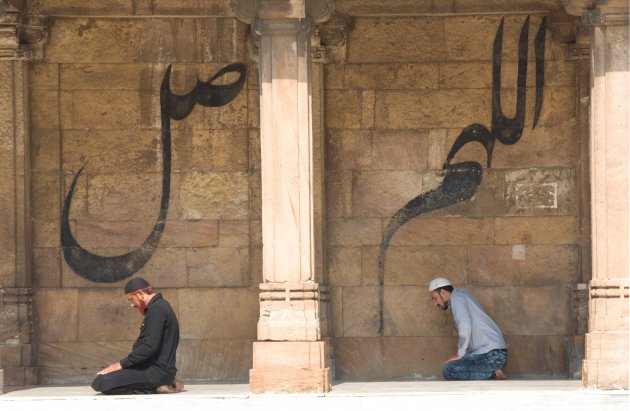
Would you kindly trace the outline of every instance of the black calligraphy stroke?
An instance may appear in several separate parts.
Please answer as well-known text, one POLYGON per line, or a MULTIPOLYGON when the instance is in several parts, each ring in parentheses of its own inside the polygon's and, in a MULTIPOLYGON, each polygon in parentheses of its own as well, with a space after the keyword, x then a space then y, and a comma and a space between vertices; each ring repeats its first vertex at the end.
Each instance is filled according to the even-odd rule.
MULTIPOLYGON (((471 142, 478 142, 485 148, 487 157, 486 166, 490 169, 495 140, 506 145, 516 144, 522 136, 525 118, 529 22, 529 15, 522 26, 518 44, 517 88, 516 109, 515 117, 509 118, 504 115, 501 105, 501 61, 504 20, 502 19, 494 39, 492 71, 492 109, 491 130, 480 124, 473 124, 464 128, 451 147, 442 169, 443 179, 439 186, 414 198, 397 211, 390 220, 381 243, 378 262, 379 268, 379 309, 378 332, 382 337, 384 330, 384 287, 385 257, 391 240, 396 232, 405 224, 414 218, 434 210, 447 207, 473 198, 482 180, 483 167, 475 161, 468 161, 450 164, 460 148, 471 142)), ((544 82, 544 62, 546 23, 546 17, 543 18, 534 41, 536 68, 536 95, 534 117, 532 129, 536 127, 542 106, 544 82)))
POLYGON ((162 174, 162 189, 159 215, 150 234, 139 247, 128 253, 116 256, 102 256, 89 252, 79 244, 71 232, 69 216, 71 205, 77 182, 84 168, 83 166, 75 175, 64 203, 61 225, 61 242, 65 260, 75 273, 88 280, 99 283, 111 283, 130 277, 144 266, 156 249, 165 227, 169 204, 171 168, 171 119, 182 120, 188 116, 197 104, 207 107, 219 107, 230 103, 240 92, 245 82, 247 69, 245 64, 237 63, 225 66, 204 83, 198 79, 194 89, 185 95, 176 95, 170 89, 171 64, 166 70, 160 89, 161 136, 163 169, 162 174), (214 81, 229 73, 238 73, 239 79, 229 84, 214 85, 214 81))

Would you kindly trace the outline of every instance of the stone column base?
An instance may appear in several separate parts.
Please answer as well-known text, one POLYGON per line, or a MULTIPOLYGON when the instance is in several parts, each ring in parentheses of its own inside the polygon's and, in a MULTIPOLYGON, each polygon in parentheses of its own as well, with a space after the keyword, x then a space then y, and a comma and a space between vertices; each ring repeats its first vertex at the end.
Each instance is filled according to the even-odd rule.
POLYGON ((324 341, 258 341, 253 344, 253 367, 250 371, 250 391, 254 393, 322 393, 330 391, 331 385, 330 353, 328 344, 324 341))
POLYGON ((586 335, 586 358, 583 363, 582 376, 583 385, 587 388, 610 389, 629 389, 629 384, 628 376, 629 371, 628 358, 629 360, 628 345, 628 332, 618 332, 614 333, 602 332, 591 332, 586 335))
POLYGON ((31 386, 38 385, 38 367, 5 367, 3 371, 4 375, 0 380, 6 382, 6 386, 31 386))

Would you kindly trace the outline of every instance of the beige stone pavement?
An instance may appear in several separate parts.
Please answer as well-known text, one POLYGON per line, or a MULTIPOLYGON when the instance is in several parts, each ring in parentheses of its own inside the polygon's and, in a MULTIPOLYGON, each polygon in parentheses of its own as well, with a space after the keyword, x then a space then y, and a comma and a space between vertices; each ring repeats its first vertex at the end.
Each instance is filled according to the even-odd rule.
POLYGON ((94 393, 89 386, 21 387, 5 387, 6 393, 0 396, 0 410, 5 411, 38 409, 45 410, 99 410, 134 410, 148 407, 152 410, 180 409, 191 410, 234 410, 255 409, 270 410, 274 409, 306 411, 311 410, 383 410, 414 410, 429 409, 452 410, 510 410, 627 411, 629 406, 629 393, 625 390, 588 390, 581 387, 581 382, 577 380, 509 380, 505 381, 462 382, 428 381, 365 382, 338 382, 333 385, 333 390, 326 394, 250 394, 248 384, 189 384, 183 393, 168 395, 148 395, 106 396, 94 393))

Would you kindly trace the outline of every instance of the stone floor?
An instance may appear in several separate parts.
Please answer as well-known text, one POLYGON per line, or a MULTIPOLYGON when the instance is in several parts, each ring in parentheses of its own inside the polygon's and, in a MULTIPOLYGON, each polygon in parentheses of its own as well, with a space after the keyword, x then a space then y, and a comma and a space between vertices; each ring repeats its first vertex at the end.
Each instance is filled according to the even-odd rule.
POLYGON ((191 410, 230 410, 234 411, 247 409, 268 410, 297 410, 301 411, 318 410, 418 410, 425 409, 448 410, 472 410, 476 409, 499 410, 609 411, 627 411, 629 406, 629 392, 624 390, 608 391, 583 389, 579 380, 509 380, 503 381, 463 382, 428 381, 385 382, 336 382, 329 394, 250 394, 248 384, 189 384, 183 393, 168 395, 120 396, 106 396, 94 393, 89 386, 67 386, 5 387, 5 393, 0 396, 0 410, 4 411, 40 409, 45 410, 87 410, 91 411, 110 410, 135 410, 150 407, 151 411, 180 409, 191 410))

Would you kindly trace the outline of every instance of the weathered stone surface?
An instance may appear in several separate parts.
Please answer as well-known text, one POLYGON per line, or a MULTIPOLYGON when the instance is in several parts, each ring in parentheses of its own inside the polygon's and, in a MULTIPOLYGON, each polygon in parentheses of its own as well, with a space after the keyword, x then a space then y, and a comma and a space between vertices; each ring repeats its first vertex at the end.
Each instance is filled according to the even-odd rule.
POLYGON ((133 248, 138 247, 151 232, 154 225, 155 221, 96 220, 77 220, 74 232, 77 241, 84 247, 92 249, 105 248, 133 248))
POLYGON ((31 90, 57 90, 59 86, 59 66, 56 64, 52 64, 40 61, 30 63, 29 78, 29 83, 31 90))
POLYGON ((57 90, 34 90, 29 94, 31 110, 30 124, 34 129, 53 129, 59 127, 59 95, 57 90))
MULTIPOLYGON (((259 340, 280 341, 315 341, 321 339, 321 324, 319 315, 321 306, 318 300, 310 299, 290 299, 292 300, 263 298, 263 294, 261 292, 260 311, 260 315, 257 327, 257 337, 259 340)), ((276 283, 283 287, 285 283, 276 283)), ((284 296, 284 290, 279 295, 284 296)))
POLYGON ((179 310, 180 334, 183 339, 237 338, 245 338, 252 339, 256 338, 256 324, 259 312, 258 295, 258 289, 236 288, 219 288, 215 289, 179 289, 179 310))
POLYGON ((577 222, 575 217, 567 216, 559 216, 557 217, 515 217, 497 218, 495 221, 495 244, 573 244, 577 243, 577 222))
POLYGON ((438 84, 439 66, 435 64, 418 64, 411 63, 407 64, 349 64, 345 66, 344 81, 345 87, 349 89, 424 89, 437 88, 438 84))
POLYGON ((349 129, 357 129, 361 127, 362 96, 360 92, 355 90, 333 91, 326 92, 326 112, 327 114, 326 121, 328 128, 349 129))
POLYGON ((247 92, 242 92, 228 104, 221 107, 212 107, 199 111, 202 111, 205 117, 205 122, 201 126, 214 129, 240 129, 248 127, 248 115, 251 111, 248 106, 249 97, 247 92))
MULTIPOLYGON (((181 248, 163 248, 159 247, 155 252, 152 257, 138 273, 138 275, 144 278, 160 292, 164 292, 163 288, 178 288, 187 286, 187 275, 186 256, 185 249, 181 248)), ((173 306, 174 295, 169 300, 173 306)))
POLYGON ((348 64, 325 64, 324 67, 324 74, 326 81, 324 82, 324 86, 325 90, 336 90, 343 89, 345 85, 345 70, 348 64))
POLYGON ((38 352, 38 364, 43 367, 48 367, 59 370, 77 368, 95 368, 92 378, 94 378, 94 373, 108 365, 125 357, 131 350, 133 340, 125 341, 119 341, 97 342, 52 342, 42 343, 38 352))
MULTIPOLYGON (((57 247, 61 245, 61 240, 59 239, 60 225, 59 219, 51 220, 45 220, 37 219, 33 225, 33 233, 32 235, 33 247, 57 247)), ((70 226, 73 231, 75 231, 73 222, 71 222, 70 226)))
POLYGON ((156 218, 159 212, 162 188, 162 175, 157 174, 99 174, 88 178, 88 208, 90 217, 98 219, 133 220, 145 220, 156 218))
MULTIPOLYGON (((575 125, 577 120, 576 115, 577 111, 576 106, 576 91, 575 87, 563 86, 557 86, 553 87, 546 87, 545 92, 545 105, 540 114, 539 125, 543 127, 571 127, 575 125)), ((528 101, 534 101, 530 97, 528 101)), ((528 118, 533 118, 533 116, 528 116, 528 118)))
POLYGON ((399 230, 391 240, 391 245, 453 245, 476 244, 491 244, 494 232, 494 225, 492 219, 474 218, 442 217, 426 217, 424 218, 417 218, 410 221, 399 230))
POLYGON ((356 18, 354 24, 354 29, 348 33, 348 61, 355 63, 390 62, 421 62, 434 61, 444 56, 443 19, 431 17, 404 17, 398 18, 385 17, 381 18, 356 18), (409 41, 410 33, 413 33, 413 41, 409 41))
POLYGON ((336 218, 351 217, 352 201, 352 171, 346 170, 335 170, 335 173, 326 173, 326 212, 327 218, 336 218))
POLYGON ((500 144, 494 146, 492 168, 540 167, 571 166, 576 164, 578 153, 578 142, 576 138, 577 128, 568 126, 564 127, 542 127, 538 125, 536 129, 527 131, 518 143, 509 146, 500 144))
POLYGON ((0 355, 3 359, 3 367, 8 368, 19 367, 21 364, 21 348, 19 343, 15 344, 16 343, 11 343, 7 344, 3 344, 0 348, 0 355))
POLYGON ((60 187, 59 175, 51 173, 31 173, 31 196, 33 203, 33 207, 31 213, 32 217, 37 220, 53 220, 59 218, 59 213, 61 209, 59 194, 59 185, 60 187))
POLYGON ((55 247, 49 247, 45 248, 32 248, 32 267, 33 283, 36 288, 53 288, 61 286, 61 260, 62 256, 60 248, 55 247))
POLYGON ((565 335, 570 335, 573 327, 572 318, 572 303, 571 299, 572 291, 571 286, 539 286, 533 287, 529 286, 511 287, 506 286, 502 287, 470 287, 471 291, 488 313, 498 324, 505 335, 530 335, 534 336, 565 335), (517 317, 520 321, 514 321, 517 317))
POLYGON ((68 18, 57 18, 54 22, 55 28, 47 41, 46 56, 49 61, 76 63, 97 63, 161 62, 168 63, 173 61, 188 62, 198 61, 211 62, 217 55, 217 19, 180 18, 174 19, 148 19, 137 22, 132 19, 68 18), (91 47, 98 43, 101 47, 91 47))
POLYGON ((60 150, 61 140, 59 130, 53 129, 31 129, 30 142, 31 168, 34 171, 51 172, 59 169, 60 159, 60 150))
POLYGON ((248 217, 248 205, 249 195, 247 176, 243 173, 209 173, 191 172, 183 175, 181 183, 181 204, 183 217, 189 219, 212 218, 221 218, 236 219, 248 217))
POLYGON ((217 246, 219 243, 219 221, 215 220, 171 220, 167 222, 164 232, 164 235, 160 243, 164 247, 198 247, 217 246))
MULTIPOLYGON (((620 331, 628 329, 629 315, 629 308, 624 299, 618 298, 592 298, 589 302, 589 332, 603 331, 620 331)), ((616 344, 609 344, 610 347, 614 347, 616 344)))
POLYGON ((39 341, 44 343, 55 342, 68 342, 77 341, 78 333, 78 307, 79 293, 77 289, 41 289, 36 293, 35 300, 35 308, 38 320, 38 325, 39 341))
POLYGON ((246 129, 238 130, 216 130, 179 128, 177 132, 177 149, 174 154, 174 169, 185 171, 193 170, 202 172, 217 171, 246 171, 248 167, 249 135, 246 129))
POLYGON ((365 131, 343 130, 330 130, 327 136, 328 154, 326 165, 327 169, 342 170, 352 169, 369 170, 421 170, 426 168, 427 162, 427 148, 429 143, 426 130, 383 130, 365 131))
POLYGON ((376 337, 378 329, 378 287, 345 287, 343 290, 343 335, 349 337, 376 337))
POLYGON ((221 247, 236 247, 247 248, 250 243, 250 222, 247 220, 221 220, 219 227, 219 237, 220 235, 219 243, 221 247))
POLYGON ((188 285, 191 287, 237 287, 249 285, 249 248, 229 248, 217 247, 215 248, 191 248, 186 250, 186 257, 188 273, 188 285))
POLYGON ((380 244, 382 237, 382 227, 381 220, 376 218, 360 218, 355 219, 339 219, 329 220, 327 229, 328 239, 328 244, 332 246, 339 245, 376 245, 380 244))
POLYGON ((417 286, 389 286, 385 288, 384 303, 384 335, 389 336, 448 336, 453 335, 454 331, 451 314, 435 307, 427 290, 427 285, 417 286))
POLYGON ((419 172, 411 171, 371 172, 366 172, 354 173, 352 197, 352 215, 355 217, 383 217, 392 215, 403 206, 412 198, 422 192, 422 176, 419 172))
POLYGON ((436 128, 447 127, 462 128, 474 123, 490 118, 491 107, 490 100, 490 94, 484 90, 473 89, 467 90, 455 90, 427 91, 377 91, 375 126, 379 128, 392 129, 436 128))
POLYGON ((355 286, 362 285, 361 272, 362 268, 361 259, 361 248, 357 247, 331 247, 327 250, 328 268, 328 281, 331 286, 355 286))
POLYGON ((15 343, 19 339, 18 318, 18 310, 16 305, 8 305, 8 304, 1 307, 0 314, 0 319, 3 321, 0 321, 0 340, 5 341, 9 343, 15 343))
POLYGON ((376 338, 355 338, 339 337, 335 339, 335 374, 336 378, 341 380, 374 379, 379 377, 383 372, 385 365, 382 353, 382 339, 376 338))
POLYGON ((503 246, 488 245, 470 247, 468 265, 471 284, 480 285, 528 285, 532 286, 543 285, 569 285, 576 282, 576 275, 579 262, 579 251, 576 246, 568 245, 528 246, 523 245, 503 246))
MULTIPOLYGON (((150 95, 143 96, 138 91, 116 90, 79 90, 71 92, 72 123, 74 128, 81 129, 85 128, 98 129, 117 129, 138 128, 140 125, 140 110, 142 98, 150 98, 150 95)), ((50 123, 36 123, 39 128, 51 127, 50 123)))
POLYGON ((514 375, 523 376, 523 377, 545 375, 562 378, 569 377, 567 345, 565 339, 561 336, 510 335, 505 337, 508 345, 508 361, 505 372, 508 376, 514 375))
MULTIPOLYGON (((443 19, 444 29, 444 41, 446 60, 452 60, 492 61, 492 46, 494 38, 500 22, 500 16, 482 16, 451 17, 443 19), (474 39, 470 34, 475 33, 474 39)), ((518 24, 513 18, 508 18, 505 23, 503 49, 502 58, 506 60, 515 60, 516 55, 512 54, 513 48, 508 43, 517 42, 522 23, 518 24)))
POLYGON ((142 316, 130 307, 121 288, 115 289, 80 289, 78 295, 78 340, 84 342, 101 342, 126 340, 131 341, 137 338, 142 321, 142 316))
POLYGON ((248 285, 254 287, 259 284, 263 282, 263 275, 262 271, 263 264, 262 251, 262 247, 251 247, 249 253, 250 251, 249 262, 249 269, 250 279, 248 285))
POLYGON ((456 337, 388 337, 383 339, 383 354, 385 363, 382 378, 395 379, 403 379, 426 380, 442 379, 442 368, 444 361, 454 355, 456 351, 456 337))
MULTIPOLYGON (((157 248, 153 255, 141 270, 136 273, 136 275, 144 278, 157 288, 164 287, 184 287, 187 283, 187 275, 185 249, 179 248, 157 248)), ((96 283, 85 279, 81 277, 72 270, 62 258, 62 287, 75 287, 91 289, 115 289, 120 293, 128 279, 124 279, 113 283, 96 283)), ((130 249, 108 248, 102 248, 92 251, 99 255, 108 256, 122 255, 130 249)))
POLYGON ((158 130, 116 129, 114 130, 82 129, 64 131, 63 148, 63 168, 75 174, 81 167, 85 166, 85 173, 95 174, 114 173, 162 173, 162 149, 160 141, 160 134, 158 130))
POLYGON ((362 285, 378 285, 380 273, 378 265, 378 257, 380 253, 380 247, 376 246, 361 246, 361 267, 362 285))
POLYGON ((420 286, 426 288, 431 280, 436 277, 446 277, 454 284, 465 284, 467 277, 467 251, 465 247, 447 246, 430 246, 426 247, 406 246, 391 246, 386 255, 386 260, 384 281, 386 285, 403 286, 420 286))
POLYGON ((178 349, 178 378, 197 381, 246 381, 252 362, 252 339, 240 338, 238 339, 216 339, 194 340, 185 339, 180 342, 178 349))

